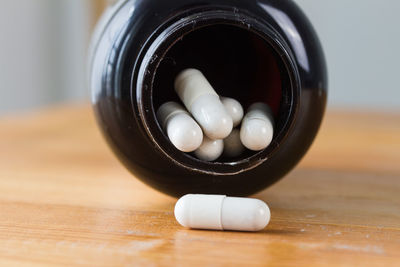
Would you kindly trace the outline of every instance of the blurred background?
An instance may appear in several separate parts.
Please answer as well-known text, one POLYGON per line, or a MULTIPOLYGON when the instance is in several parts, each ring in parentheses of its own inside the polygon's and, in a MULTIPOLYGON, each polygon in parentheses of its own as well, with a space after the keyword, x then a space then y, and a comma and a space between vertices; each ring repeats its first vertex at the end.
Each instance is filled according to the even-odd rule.
MULTIPOLYGON (((106 5, 107 0, 1 0, 0 14, 0 114, 23 112, 61 103, 79 103, 88 101, 89 93, 86 87, 86 64, 88 43, 96 21, 106 5)), ((394 111, 400 111, 400 86, 398 81, 400 56, 400 33, 399 20, 400 1, 394 0, 377 1, 372 0, 337 1, 295 0, 308 16, 314 25, 322 41, 327 58, 330 82, 329 103, 330 108, 394 111)))

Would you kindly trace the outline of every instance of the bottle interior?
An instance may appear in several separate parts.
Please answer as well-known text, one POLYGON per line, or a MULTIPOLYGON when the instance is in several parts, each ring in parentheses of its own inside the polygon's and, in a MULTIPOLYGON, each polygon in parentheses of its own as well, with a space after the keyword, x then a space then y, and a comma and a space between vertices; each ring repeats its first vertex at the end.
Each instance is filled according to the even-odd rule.
MULTIPOLYGON (((181 102, 174 90, 174 79, 183 70, 187 68, 197 68, 203 73, 215 90, 221 96, 232 97, 241 103, 245 112, 250 105, 256 102, 263 102, 269 105, 273 112, 275 123, 275 138, 281 131, 288 119, 291 102, 290 81, 286 67, 275 50, 267 41, 257 34, 247 29, 232 25, 218 24, 197 29, 187 34, 173 44, 164 55, 154 75, 152 101, 155 112, 164 103, 170 101, 181 102)), ((215 162, 233 162, 243 160, 256 154, 256 152, 248 150, 236 158, 221 157, 215 162)), ((188 156, 196 157, 190 154, 188 156)))

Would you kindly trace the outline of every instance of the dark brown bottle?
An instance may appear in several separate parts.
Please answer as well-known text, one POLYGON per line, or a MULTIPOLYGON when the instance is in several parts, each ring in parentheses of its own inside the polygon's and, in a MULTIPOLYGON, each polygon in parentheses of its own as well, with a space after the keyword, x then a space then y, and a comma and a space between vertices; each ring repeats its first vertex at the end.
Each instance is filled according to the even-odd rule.
POLYGON ((327 95, 327 82, 326 65, 321 45, 311 24, 298 7, 291 0, 210 0, 206 1, 192 0, 129 0, 119 2, 106 12, 97 30, 92 48, 90 80, 95 113, 99 124, 110 146, 121 161, 135 176, 156 189, 174 196, 180 196, 187 193, 214 193, 240 196, 252 194, 265 188, 284 176, 298 163, 310 146, 319 128, 325 108, 327 95), (235 159, 221 157, 215 162, 207 162, 196 159, 193 155, 178 151, 170 142, 158 123, 155 113, 160 105, 171 100, 178 101, 173 84, 175 76, 185 68, 196 68, 202 71, 220 95, 232 97, 240 101, 246 108, 254 102, 263 102, 271 105, 276 123, 275 135, 271 145, 261 152, 247 152, 235 159))

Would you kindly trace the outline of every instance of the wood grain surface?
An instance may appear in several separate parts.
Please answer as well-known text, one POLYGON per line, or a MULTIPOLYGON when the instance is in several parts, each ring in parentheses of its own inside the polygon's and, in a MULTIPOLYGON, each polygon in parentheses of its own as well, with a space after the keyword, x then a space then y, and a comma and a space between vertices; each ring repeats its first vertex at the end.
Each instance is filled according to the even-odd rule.
POLYGON ((7 266, 85 265, 89 266, 212 266, 400 266, 400 115, 353 112, 329 112, 316 142, 299 166, 284 179, 255 196, 269 203, 272 213, 271 223, 264 231, 257 233, 225 232, 190 230, 181 227, 174 221, 173 210, 176 200, 155 191, 140 182, 127 172, 110 152, 96 127, 90 108, 86 105, 77 107, 55 108, 31 114, 15 115, 0 119, 0 265, 7 266))

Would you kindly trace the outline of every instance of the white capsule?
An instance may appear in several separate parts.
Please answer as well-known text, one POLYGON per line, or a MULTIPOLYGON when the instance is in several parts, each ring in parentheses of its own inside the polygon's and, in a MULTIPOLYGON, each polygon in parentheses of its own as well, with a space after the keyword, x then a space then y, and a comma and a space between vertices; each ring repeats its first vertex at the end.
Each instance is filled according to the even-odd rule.
POLYGON ((242 143, 240 139, 240 132, 238 129, 234 129, 230 135, 225 139, 224 140, 224 154, 229 157, 235 157, 239 156, 244 152, 245 148, 242 143))
POLYGON ((242 105, 236 100, 232 98, 225 97, 221 97, 221 101, 229 115, 231 116, 233 123, 233 127, 234 127, 238 126, 241 122, 243 118, 244 112, 242 105))
POLYGON ((224 144, 223 140, 214 140, 207 138, 209 137, 204 137, 201 146, 194 152, 197 158, 198 158, 205 161, 213 161, 219 158, 223 152, 224 148, 224 144))
POLYGON ((178 75, 175 81, 175 89, 180 98, 188 110, 200 125, 203 130, 205 135, 214 140, 223 139, 231 133, 233 126, 232 118, 229 115, 221 102, 219 97, 205 77, 199 70, 193 69, 186 69, 178 75))
POLYGON ((203 139, 203 134, 201 128, 185 109, 179 104, 175 102, 167 102, 161 106, 158 110, 157 115, 159 122, 162 126, 166 132, 171 142, 175 147, 181 151, 186 152, 192 152, 199 148, 202 143, 203 139))
POLYGON ((195 229, 223 230, 244 231, 259 231, 265 228, 268 224, 270 220, 270 211, 268 207, 263 201, 249 198, 244 198, 228 197, 221 195, 202 195, 190 194, 184 196, 176 202, 175 211, 175 215, 176 219, 182 226, 195 229))
POLYGON ((251 150, 256 151, 260 151, 268 147, 272 141, 274 132, 273 119, 272 112, 266 104, 262 103, 255 103, 249 108, 248 112, 243 119, 240 133, 240 137, 242 142, 244 146, 251 150))

